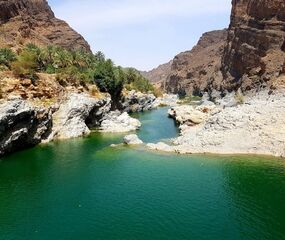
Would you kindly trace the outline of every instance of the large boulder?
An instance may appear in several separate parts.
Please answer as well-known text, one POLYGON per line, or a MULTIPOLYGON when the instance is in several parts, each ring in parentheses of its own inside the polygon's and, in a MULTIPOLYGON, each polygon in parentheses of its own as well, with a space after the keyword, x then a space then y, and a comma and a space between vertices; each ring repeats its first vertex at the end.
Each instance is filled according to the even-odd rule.
POLYGON ((111 106, 110 103, 111 101, 109 97, 106 97, 102 99, 94 98, 87 94, 81 93, 83 94, 71 93, 66 99, 60 106, 58 110, 53 115, 53 125, 52 132, 48 140, 59 139, 66 139, 78 137, 90 134, 90 128, 94 127, 99 126, 103 118, 107 112, 109 112, 111 106))
POLYGON ((128 113, 124 112, 125 113, 121 113, 118 111, 114 111, 105 116, 105 119, 102 121, 100 129, 101 132, 118 133, 128 132, 130 131, 134 131, 140 128, 142 126, 141 125, 140 121, 136 119, 129 116, 128 113))
POLYGON ((136 112, 140 112, 150 110, 154 107, 154 103, 156 99, 156 97, 152 94, 143 93, 134 91, 129 91, 123 96, 122 101, 122 110, 131 113, 136 112))
POLYGON ((0 155, 3 155, 21 149, 39 144, 51 131, 52 123, 51 111, 48 109, 38 108, 33 106, 26 101, 21 99, 16 99, 0 104, 0 155))
POLYGON ((181 125, 185 124, 191 126, 203 123, 204 122, 214 113, 219 109, 215 106, 217 105, 204 105, 193 107, 195 106, 187 105, 183 105, 171 108, 168 112, 169 116, 174 119, 175 119, 177 123, 181 125))

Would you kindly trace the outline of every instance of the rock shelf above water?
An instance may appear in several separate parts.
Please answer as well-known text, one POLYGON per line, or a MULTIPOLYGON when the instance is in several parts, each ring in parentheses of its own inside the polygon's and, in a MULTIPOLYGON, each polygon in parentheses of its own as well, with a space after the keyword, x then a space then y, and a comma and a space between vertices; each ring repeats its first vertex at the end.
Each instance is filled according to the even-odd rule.
POLYGON ((246 102, 237 106, 221 108, 217 107, 207 107, 203 106, 194 108, 189 106, 181 106, 170 111, 170 115, 180 124, 181 135, 173 141, 173 145, 169 146, 164 144, 156 144, 148 145, 149 148, 161 151, 168 151, 185 154, 198 153, 238 154, 261 154, 285 157, 285 91, 280 91, 270 95, 265 91, 252 96, 248 96, 246 102), (201 111, 201 107, 204 107, 210 111, 201 111))

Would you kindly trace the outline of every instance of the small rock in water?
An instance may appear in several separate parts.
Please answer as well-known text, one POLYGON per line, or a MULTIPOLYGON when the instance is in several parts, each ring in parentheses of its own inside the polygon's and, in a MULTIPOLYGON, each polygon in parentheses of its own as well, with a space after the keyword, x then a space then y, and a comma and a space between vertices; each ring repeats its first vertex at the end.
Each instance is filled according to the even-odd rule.
POLYGON ((136 145, 143 144, 143 141, 139 139, 137 135, 135 134, 130 134, 132 135, 128 135, 124 137, 124 143, 128 145, 136 145))
POLYGON ((167 143, 160 142, 155 144, 153 143, 148 143, 147 146, 150 150, 156 150, 166 152, 174 152, 174 148, 173 147, 166 144, 167 143))

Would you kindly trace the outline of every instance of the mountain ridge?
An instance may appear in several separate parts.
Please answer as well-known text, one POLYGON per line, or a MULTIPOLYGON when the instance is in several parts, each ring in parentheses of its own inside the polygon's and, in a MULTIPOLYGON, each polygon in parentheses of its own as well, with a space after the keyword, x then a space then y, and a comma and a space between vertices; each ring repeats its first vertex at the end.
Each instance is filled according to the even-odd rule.
POLYGON ((16 50, 24 46, 29 43, 32 43, 40 46, 53 45, 59 46, 71 50, 76 50, 80 49, 84 51, 91 52, 90 46, 82 36, 74 30, 64 21, 57 18, 46 0, 0 0, 0 28, 1 32, 0 37, 0 47, 8 47, 16 50))
MULTIPOLYGON (((179 54, 174 58, 169 75, 164 82, 165 89, 167 92, 184 95, 201 95, 205 92, 219 92, 223 94, 227 92, 236 91, 240 89, 244 92, 252 90, 260 90, 267 88, 276 89, 285 86, 285 0, 232 0, 232 7, 231 20, 228 30, 222 38, 214 35, 215 31, 203 34, 196 46, 191 50, 179 54), (212 41, 206 39, 210 33, 212 41), (209 53, 206 51, 214 47, 209 53)), ((149 79, 153 81, 153 76, 149 79)))

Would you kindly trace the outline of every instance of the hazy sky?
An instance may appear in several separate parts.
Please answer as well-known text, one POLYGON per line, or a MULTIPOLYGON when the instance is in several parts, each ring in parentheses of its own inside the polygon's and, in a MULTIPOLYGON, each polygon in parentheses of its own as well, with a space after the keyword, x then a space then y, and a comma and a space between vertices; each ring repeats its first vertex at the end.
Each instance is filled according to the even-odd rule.
POLYGON ((67 21, 73 28, 83 35, 90 44, 93 51, 103 51, 107 57, 113 59, 117 65, 135 67, 141 70, 149 70, 163 63, 167 62, 180 52, 191 49, 195 45, 202 33, 211 30, 221 29, 228 26, 230 18, 231 0, 79 0, 48 0, 57 17, 67 21))

